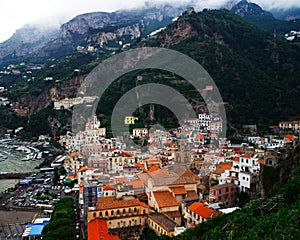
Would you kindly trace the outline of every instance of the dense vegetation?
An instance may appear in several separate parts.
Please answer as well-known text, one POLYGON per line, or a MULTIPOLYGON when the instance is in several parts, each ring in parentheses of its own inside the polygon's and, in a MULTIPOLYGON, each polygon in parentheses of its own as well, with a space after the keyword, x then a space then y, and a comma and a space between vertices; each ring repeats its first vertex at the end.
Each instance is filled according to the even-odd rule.
MULTIPOLYGON (((258 124, 259 129, 267 130, 268 126, 277 124, 280 120, 292 120, 300 118, 300 90, 299 86, 300 72, 300 49, 299 45, 287 42, 283 39, 275 38, 269 33, 251 24, 246 20, 226 10, 206 10, 202 12, 190 14, 183 14, 177 21, 170 25, 155 38, 146 38, 136 46, 162 46, 172 48, 190 56, 201 64, 213 78, 221 93, 225 104, 229 125, 238 130, 244 124, 258 124), (179 28, 187 29, 191 28, 188 34, 178 37, 179 28)), ((43 81, 45 77, 53 76, 54 80, 67 81, 77 75, 84 75, 88 73, 103 59, 108 57, 113 53, 108 52, 99 54, 87 54, 79 53, 73 54, 57 62, 53 62, 49 66, 34 74, 34 80, 18 79, 17 84, 10 89, 9 97, 16 100, 25 95, 39 96, 43 92, 53 86, 55 81, 43 81), (74 68, 80 70, 75 72, 74 68)), ((151 70, 128 73, 116 81, 108 88, 102 97, 97 112, 98 116, 102 118, 104 127, 110 127, 110 116, 115 105, 122 95, 137 85, 152 82, 166 84, 181 92, 191 103, 198 104, 202 101, 200 96, 188 83, 181 81, 179 77, 168 73, 151 70), (137 75, 141 75, 144 79, 138 83, 136 79, 137 75)), ((166 127, 175 127, 177 122, 173 114, 161 106, 155 106, 154 119, 149 118, 150 109, 149 105, 137 110, 135 114, 140 118, 137 126, 152 124, 158 122, 166 127)), ((34 131, 33 136, 42 133, 49 133, 51 121, 46 126, 38 123, 57 115, 54 111, 47 108, 41 112, 30 116, 28 131, 34 131)), ((10 122, 10 126, 16 125, 8 115, 5 119, 10 122)), ((16 121, 22 123, 22 118, 16 121)))
POLYGON ((285 35, 284 34, 288 33, 292 30, 297 31, 299 31, 300 27, 300 19, 293 20, 289 21, 278 20, 272 16, 264 15, 260 15, 256 16, 250 16, 246 17, 247 20, 253 24, 273 34, 277 35, 277 37, 281 37, 285 35))
POLYGON ((179 20, 172 24, 155 39, 144 42, 151 46, 167 46, 190 56, 199 62, 213 78, 220 91, 226 106, 229 122, 238 127, 244 124, 256 123, 261 126, 266 127, 271 124, 275 124, 282 120, 299 118, 300 109, 298 103, 300 99, 299 89, 300 67, 300 50, 299 46, 280 39, 274 39, 272 35, 254 26, 244 19, 226 10, 207 10, 200 13, 182 16, 179 20), (182 37, 181 41, 178 41, 178 28, 187 29, 191 27, 189 36, 182 37))
POLYGON ((58 202, 55 205, 54 211, 51 220, 49 224, 45 226, 42 232, 43 236, 43 239, 48 240, 71 240, 75 239, 75 232, 74 221, 75 217, 74 204, 74 200, 71 198, 67 197, 62 199, 58 202))

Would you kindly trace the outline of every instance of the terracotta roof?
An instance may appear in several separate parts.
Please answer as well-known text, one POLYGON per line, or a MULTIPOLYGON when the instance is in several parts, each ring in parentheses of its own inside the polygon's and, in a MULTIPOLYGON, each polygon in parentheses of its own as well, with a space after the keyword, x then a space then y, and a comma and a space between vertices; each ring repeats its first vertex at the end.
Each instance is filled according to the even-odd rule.
POLYGON ((72 152, 68 155, 71 157, 73 157, 77 156, 77 153, 76 152, 72 152))
POLYGON ((140 173, 137 175, 139 179, 143 181, 146 186, 148 186, 148 180, 150 177, 150 175, 144 172, 143 172, 141 173, 140 173))
POLYGON ((78 171, 79 172, 83 172, 88 170, 89 168, 86 166, 81 167, 78 171))
POLYGON ((116 183, 123 183, 127 181, 127 178, 125 177, 117 177, 119 178, 115 178, 116 183))
POLYGON ((109 240, 119 240, 119 237, 117 236, 110 235, 108 232, 108 228, 107 226, 106 219, 103 219, 98 218, 91 220, 88 224, 88 240, 98 240, 102 239, 109 240))
POLYGON ((132 157, 132 155, 128 153, 124 152, 122 152, 118 154, 118 156, 123 157, 132 157))
POLYGON ((257 160, 258 163, 263 164, 265 163, 265 160, 261 158, 257 160))
POLYGON ((111 186, 106 185, 104 186, 103 187, 104 192, 105 191, 109 190, 113 190, 115 189, 111 186))
POLYGON ((292 142, 293 140, 294 142, 294 136, 290 134, 287 135, 283 137, 285 138, 292 142))
POLYGON ((232 166, 232 162, 226 162, 228 163, 222 162, 224 163, 219 163, 219 165, 218 166, 223 169, 226 170, 231 170, 232 166))
POLYGON ((202 217, 206 219, 211 218, 218 212, 214 210, 207 207, 206 206, 204 203, 198 202, 194 202, 193 204, 188 207, 188 209, 194 212, 202 217))
POLYGON ((187 192, 184 186, 180 186, 176 187, 169 187, 172 192, 176 195, 180 195, 188 193, 187 192))
POLYGON ((195 137, 198 139, 204 140, 204 135, 203 134, 199 134, 195 137))
POLYGON ((187 197, 185 198, 190 199, 198 199, 199 197, 197 193, 195 193, 197 192, 193 190, 191 191, 187 191, 187 197))
POLYGON ((194 174, 194 178, 196 181, 200 180, 200 177, 196 174, 194 174))
POLYGON ((250 153, 246 153, 244 154, 240 157, 247 158, 251 158, 252 156, 252 154, 250 153))
POLYGON ((118 150, 118 148, 112 148, 108 151, 112 152, 118 150))
POLYGON ((164 214, 168 217, 172 219, 173 218, 177 217, 181 217, 181 214, 179 210, 177 211, 169 211, 162 213, 164 214))
POLYGON ((144 182, 141 180, 134 180, 132 181, 127 183, 127 185, 132 185, 134 189, 135 188, 142 188, 144 186, 144 182))
POLYGON ((157 166, 155 165, 151 167, 150 168, 147 172, 148 173, 150 173, 161 169, 157 166))
POLYGON ((115 197, 100 197, 99 199, 98 197, 98 201, 96 205, 96 209, 99 211, 100 210, 114 209, 131 207, 140 206, 145 206, 145 203, 140 202, 138 199, 120 200, 116 200, 115 197))
POLYGON ((69 174, 68 174, 67 178, 77 178, 77 174, 73 173, 69 174))
POLYGON ((145 165, 141 163, 136 163, 136 167, 139 168, 145 168, 145 165))
POLYGON ((178 203, 174 196, 168 191, 156 191, 152 192, 155 199, 159 207, 161 208, 165 207, 178 206, 178 203))
POLYGON ((94 169, 87 166, 82 166, 84 167, 79 168, 78 172, 84 172, 88 170, 92 170, 94 169))
POLYGON ((225 170, 221 168, 217 168, 214 172, 213 170, 213 174, 220 175, 225 172, 225 170))

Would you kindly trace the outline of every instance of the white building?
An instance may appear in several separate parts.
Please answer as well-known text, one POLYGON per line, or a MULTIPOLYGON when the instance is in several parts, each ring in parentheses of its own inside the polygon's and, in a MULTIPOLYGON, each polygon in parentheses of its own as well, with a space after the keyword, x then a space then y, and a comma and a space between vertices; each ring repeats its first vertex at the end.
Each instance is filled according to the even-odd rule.
POLYGON ((133 131, 133 137, 144 137, 148 135, 148 129, 146 128, 134 128, 133 131))

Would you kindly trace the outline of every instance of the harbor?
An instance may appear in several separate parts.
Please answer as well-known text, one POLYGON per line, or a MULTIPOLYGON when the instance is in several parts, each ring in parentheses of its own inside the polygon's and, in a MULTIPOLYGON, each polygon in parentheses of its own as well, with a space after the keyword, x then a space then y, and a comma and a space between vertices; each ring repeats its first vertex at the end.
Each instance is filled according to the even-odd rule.
POLYGON ((0 193, 4 192, 15 187, 19 183, 20 179, 26 177, 35 172, 39 172, 38 168, 43 166, 47 161, 51 161, 52 157, 52 152, 47 142, 30 142, 20 141, 12 139, 1 139, 0 142, 0 193))

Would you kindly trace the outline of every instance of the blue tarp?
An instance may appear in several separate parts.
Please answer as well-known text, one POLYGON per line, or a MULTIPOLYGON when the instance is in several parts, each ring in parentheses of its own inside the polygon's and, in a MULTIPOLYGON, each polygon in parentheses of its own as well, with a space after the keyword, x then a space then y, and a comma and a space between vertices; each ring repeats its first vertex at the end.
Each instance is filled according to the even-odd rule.
POLYGON ((50 223, 48 222, 50 221, 44 221, 43 223, 35 224, 36 223, 31 223, 27 225, 27 227, 31 227, 30 231, 28 236, 37 236, 42 235, 42 231, 44 227, 45 226, 50 223))

